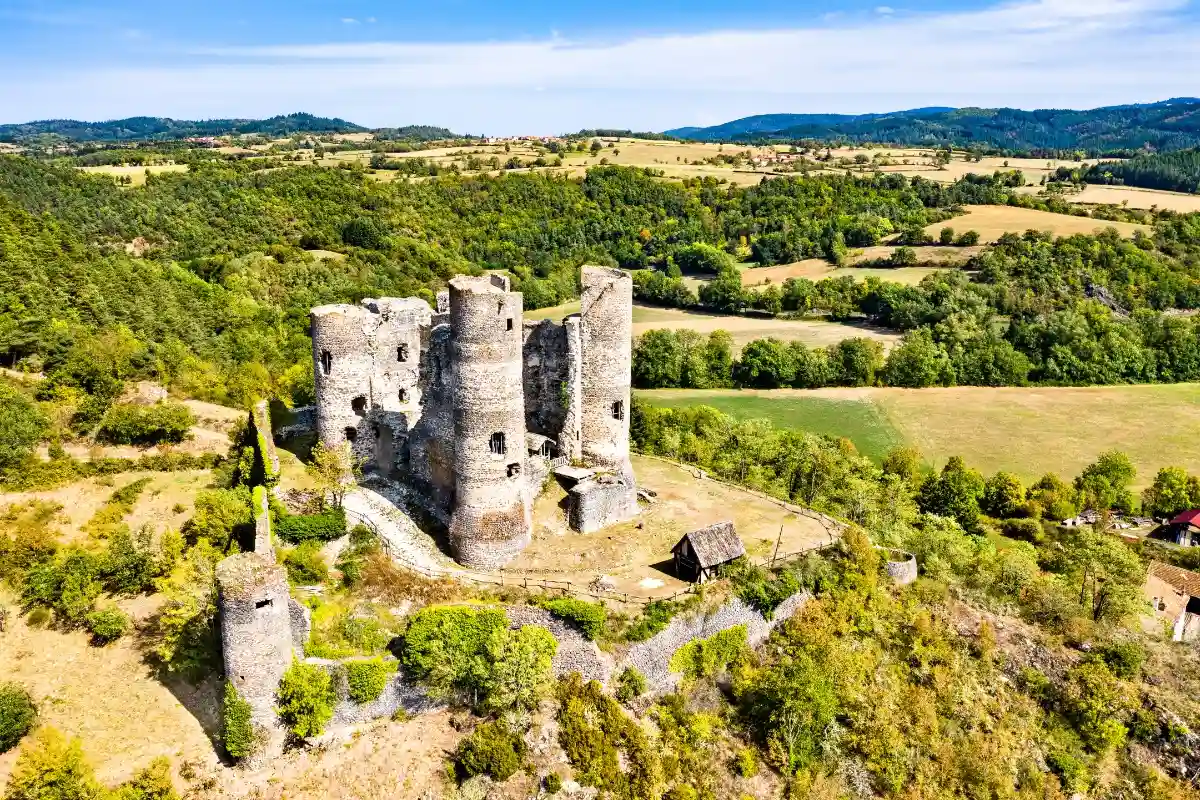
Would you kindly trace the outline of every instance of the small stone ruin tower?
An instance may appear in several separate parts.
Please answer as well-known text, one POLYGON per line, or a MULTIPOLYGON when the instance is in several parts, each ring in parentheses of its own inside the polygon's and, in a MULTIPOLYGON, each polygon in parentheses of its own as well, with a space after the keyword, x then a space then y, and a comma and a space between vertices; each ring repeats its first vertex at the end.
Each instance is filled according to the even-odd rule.
POLYGON ((455 374, 453 397, 455 501, 449 536, 457 561, 467 565, 489 567, 505 563, 529 543, 532 529, 530 498, 523 472, 525 464, 525 407, 523 389, 523 299, 521 293, 509 291, 507 279, 499 283, 488 277, 457 276, 450 281, 450 321, 455 374))
POLYGON ((289 587, 286 572, 282 567, 258 553, 242 553, 225 558, 217 565, 216 574, 222 645, 226 677, 252 709, 252 721, 256 734, 262 737, 253 759, 265 761, 282 753, 285 734, 275 710, 277 692, 281 679, 293 660, 293 645, 289 604, 289 587))

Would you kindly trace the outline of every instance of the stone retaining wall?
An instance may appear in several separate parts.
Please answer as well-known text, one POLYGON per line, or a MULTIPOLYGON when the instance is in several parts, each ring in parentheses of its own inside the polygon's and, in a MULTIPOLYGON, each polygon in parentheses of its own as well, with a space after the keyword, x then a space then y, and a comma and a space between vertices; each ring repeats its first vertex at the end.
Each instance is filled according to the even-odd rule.
POLYGON ((670 659, 683 646, 696 639, 706 639, 722 631, 741 625, 746 626, 748 646, 756 647, 764 642, 776 625, 794 615, 807 601, 811 595, 806 592, 800 592, 784 600, 775 610, 770 621, 738 598, 731 598, 717 608, 706 613, 674 617, 665 629, 648 640, 632 646, 612 673, 618 675, 627 668, 633 667, 643 674, 652 693, 669 692, 677 686, 681 676, 670 671, 670 659))
POLYGON ((509 606, 504 609, 512 627, 517 628, 526 625, 536 625, 547 629, 558 641, 558 648, 552 662, 554 677, 560 677, 578 671, 584 679, 607 683, 613 668, 613 658, 601 651, 595 643, 588 640, 570 623, 555 617, 544 609, 531 606, 509 606))

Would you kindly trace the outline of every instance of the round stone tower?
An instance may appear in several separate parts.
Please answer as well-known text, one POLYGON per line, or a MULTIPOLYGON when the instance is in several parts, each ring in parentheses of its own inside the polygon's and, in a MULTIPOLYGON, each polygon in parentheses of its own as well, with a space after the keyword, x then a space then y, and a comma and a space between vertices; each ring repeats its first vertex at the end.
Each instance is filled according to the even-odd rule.
POLYGON ((455 498, 449 536, 456 560, 465 565, 486 568, 502 566, 530 542, 532 526, 529 496, 523 470, 525 466, 525 418, 523 380, 522 294, 508 291, 507 278, 459 276, 450 281, 450 324, 454 368, 453 399, 455 498))
POLYGON ((314 369, 317 431, 319 440, 328 447, 335 447, 349 441, 354 452, 361 457, 370 457, 374 444, 367 420, 371 407, 371 379, 374 366, 373 351, 370 339, 377 324, 376 316, 364 307, 345 304, 333 304, 313 308, 310 317, 314 369))
POLYGON ((254 759, 265 760, 281 753, 285 735, 275 710, 276 696, 280 681, 293 659, 287 574, 282 567, 258 553, 242 553, 225 558, 217 566, 218 603, 225 674, 239 694, 252 708, 252 724, 262 740, 254 759))
POLYGON ((624 270, 585 265, 582 270, 581 310, 579 323, 581 356, 580 371, 581 398, 580 409, 581 449, 584 463, 616 472, 632 480, 629 452, 629 425, 632 354, 632 281, 629 273, 624 270))

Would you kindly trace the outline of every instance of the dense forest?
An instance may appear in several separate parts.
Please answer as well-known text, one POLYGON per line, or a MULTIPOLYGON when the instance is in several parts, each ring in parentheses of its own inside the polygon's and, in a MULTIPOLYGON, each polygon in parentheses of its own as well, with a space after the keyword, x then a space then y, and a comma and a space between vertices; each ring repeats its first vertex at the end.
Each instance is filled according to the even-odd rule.
POLYGON ((305 113, 296 113, 259 120, 249 119, 181 120, 156 117, 137 117, 101 122, 85 122, 74 120, 47 120, 13 124, 0 124, 0 141, 15 142, 50 135, 73 141, 169 140, 188 137, 259 134, 276 137, 300 133, 338 133, 361 132, 367 129, 341 119, 320 117, 305 113))
POLYGON ((1086 170, 1082 175, 1083 182, 1099 184, 1124 185, 1181 192, 1200 193, 1200 148, 1170 153, 1142 155, 1123 161, 1097 163, 1086 170))
POLYGON ((1092 156, 1151 148, 1157 151, 1173 151, 1200 145, 1200 98, 1179 98, 1158 103, 1080 110, 1049 109, 1029 111, 1004 108, 921 109, 891 114, 850 117, 780 114, 746 118, 708 128, 687 128, 671 130, 667 134, 706 141, 756 142, 810 140, 862 143, 871 142, 918 146, 950 146, 1043 156, 1079 151, 1092 156))
MULTIPOLYGON (((913 237, 922 226, 949 219, 962 203, 1015 201, 1005 176, 969 177, 950 185, 896 175, 800 177, 737 188, 711 179, 669 184, 645 169, 593 168, 583 180, 534 174, 447 176, 421 182, 378 183, 361 170, 286 166, 264 171, 257 162, 197 162, 186 172, 151 176, 143 187, 121 189, 110 179, 19 157, 0 157, 0 362, 61 375, 61 382, 90 391, 98 364, 115 379, 159 379, 184 394, 236 405, 261 395, 303 404, 312 392, 306 315, 313 305, 384 295, 432 297, 455 274, 495 268, 512 272, 529 308, 552 306, 577 296, 577 267, 589 261, 639 270, 671 285, 674 259, 703 246, 727 258, 751 256, 766 264, 817 256, 837 261, 852 247, 867 246, 894 232, 913 237)), ((1194 373, 1188 347, 1196 336, 1189 320, 1160 318, 1157 311, 1200 306, 1198 218, 1163 215, 1153 236, 1125 242, 1113 236, 1053 241, 1040 235, 1013 237, 976 259, 977 281, 952 274, 913 288, 884 282, 796 282, 768 291, 783 312, 866 318, 902 331, 926 330, 951 359, 1024 359, 1010 372, 961 372, 954 380, 1089 383, 1182 379, 1194 373)), ((740 290, 707 298, 713 306, 739 311, 740 290)))

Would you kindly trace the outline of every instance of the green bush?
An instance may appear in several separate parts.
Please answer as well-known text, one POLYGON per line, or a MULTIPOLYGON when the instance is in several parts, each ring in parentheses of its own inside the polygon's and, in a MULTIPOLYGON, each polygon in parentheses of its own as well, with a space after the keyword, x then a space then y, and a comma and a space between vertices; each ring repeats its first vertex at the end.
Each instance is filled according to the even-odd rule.
POLYGON ((1135 641, 1112 642, 1100 648, 1098 652, 1100 657, 1113 673, 1118 677, 1126 679, 1136 678, 1147 655, 1144 648, 1135 641))
POLYGON ((455 691, 471 691, 476 688, 480 667, 484 663, 487 644, 497 634, 508 629, 508 620, 503 611, 490 608, 476 608, 465 606, 430 606, 414 614, 404 635, 402 659, 406 672, 418 680, 429 681, 436 692, 444 694, 455 691))
POLYGON ((737 773, 742 777, 747 778, 754 777, 758 772, 759 768, 757 756, 755 752, 752 748, 741 748, 735 757, 734 766, 737 773))
POLYGON ((296 662, 287 671, 281 680, 278 695, 280 717, 286 727, 297 737, 304 738, 320 734, 333 715, 333 710, 338 700, 331 675, 325 670, 317 666, 296 662))
POLYGON ((742 558, 725 567, 722 575, 731 580, 734 593, 748 605, 761 613, 766 619, 771 619, 774 611, 784 600, 800 591, 802 587, 796 575, 791 570, 784 570, 776 576, 742 558))
POLYGON ((126 614, 116 607, 109 607, 93 611, 86 616, 85 620, 87 629, 98 643, 110 643, 127 633, 131 625, 129 618, 126 614))
POLYGON ((152 760, 149 766, 139 771, 132 779, 105 796, 104 800, 180 800, 172 782, 169 759, 161 756, 152 760))
POLYGON ((548 773, 543 779, 542 783, 543 787, 547 794, 553 795, 560 791, 562 787, 562 779, 555 773, 548 773))
POLYGON ((679 784, 663 794, 662 800, 699 800, 699 794, 695 788, 687 784, 679 784))
POLYGON ((348 692, 350 699, 359 704, 371 702, 379 698, 386 687, 393 672, 392 665, 384 663, 380 658, 363 661, 352 661, 345 664, 348 692))
POLYGON ((324 583, 329 578, 329 569, 322 554, 320 544, 314 541, 307 541, 286 553, 283 562, 286 569, 290 583, 294 585, 314 585, 324 583))
POLYGON ((235 759, 242 759, 252 755, 257 745, 257 741, 251 720, 252 710, 250 704, 240 697, 232 683, 226 682, 222 710, 222 730, 221 739, 227 753, 235 759))
POLYGON ((132 404, 118 404, 111 407, 105 415, 99 431, 100 438, 115 444, 140 445, 152 445, 165 442, 180 443, 185 439, 195 420, 188 408, 182 404, 165 402, 147 406, 132 404))
POLYGON ((692 640, 675 652, 670 661, 670 669, 675 672, 679 672, 690 678, 709 677, 724 671, 747 651, 747 633, 745 625, 738 625, 729 629, 721 631, 706 639, 692 640))
POLYGON ((28 692, 21 686, 12 682, 0 683, 0 754, 9 751, 31 730, 37 718, 37 708, 28 692))
POLYGON ((1133 701, 1126 687, 1118 681, 1103 661, 1083 661, 1067 672, 1067 680, 1061 691, 1060 702, 1064 714, 1073 724, 1084 744, 1093 752, 1104 753, 1123 744, 1128 732, 1123 722, 1132 713, 1133 701))
POLYGON ((22 748, 9 777, 4 796, 5 800, 101 800, 105 791, 96 781, 93 769, 84 756, 79 739, 68 738, 52 726, 42 725, 22 748))
POLYGON ((288 515, 280 517, 276 520, 274 530, 277 536, 284 541, 293 544, 298 544, 309 541, 322 542, 329 542, 346 535, 346 519, 344 510, 338 507, 327 509, 321 513, 309 515, 288 515))
POLYGON ((1007 537, 1036 544, 1042 543, 1046 538, 1042 524, 1036 519, 1025 518, 1005 519, 1001 524, 1001 533, 1007 537))
POLYGON ((1087 789, 1088 775, 1086 766, 1081 759, 1069 753, 1059 751, 1052 752, 1046 756, 1046 762, 1051 771, 1059 776, 1065 790, 1069 792, 1080 792, 1087 789))
POLYGON ((643 674, 634 667, 628 667, 617 677, 617 688, 615 695, 618 701, 626 703, 644 694, 647 689, 647 682, 643 674))
POLYGON ((562 598, 542 602, 541 605, 554 616, 574 623, 588 640, 594 640, 602 634, 605 622, 607 618, 607 612, 603 605, 572 598, 562 598))
POLYGON ((459 774, 463 779, 485 774, 497 781, 505 781, 520 769, 525 755, 525 747, 522 737, 500 721, 492 721, 479 725, 472 734, 461 742, 456 750, 454 758, 459 774))
POLYGON ((646 641, 667 627, 670 621, 675 615, 684 611, 688 607, 689 603, 667 600, 657 600, 649 603, 643 608, 641 616, 625 631, 624 638, 630 642, 646 641))

